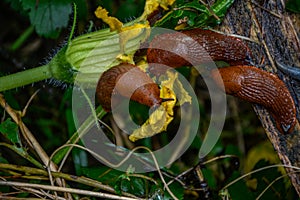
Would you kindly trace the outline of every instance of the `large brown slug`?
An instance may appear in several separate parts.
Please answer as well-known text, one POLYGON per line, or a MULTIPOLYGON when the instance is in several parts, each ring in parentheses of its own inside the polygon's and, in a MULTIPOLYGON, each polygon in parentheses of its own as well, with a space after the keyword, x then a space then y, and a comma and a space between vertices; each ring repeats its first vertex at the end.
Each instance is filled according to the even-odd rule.
POLYGON ((111 98, 113 94, 120 95, 131 99, 132 100, 151 107, 157 105, 161 103, 160 92, 158 85, 154 83, 152 79, 144 72, 137 67, 131 64, 123 63, 118 65, 111 68, 103 73, 100 78, 97 85, 96 94, 97 99, 101 106, 107 111, 111 111, 111 98))
POLYGON ((147 60, 150 65, 149 71, 154 74, 160 74, 159 69, 155 64, 162 64, 174 68, 184 66, 188 66, 210 62, 211 60, 218 61, 225 61, 232 65, 243 65, 247 64, 251 56, 251 52, 247 46, 239 39, 235 37, 225 35, 208 30, 198 29, 193 29, 174 33, 169 33, 158 35, 151 41, 147 53, 147 60))
POLYGON ((226 93, 235 96, 252 103, 259 104, 265 107, 272 115, 276 122, 277 129, 282 133, 291 133, 294 129, 296 122, 296 110, 294 102, 289 91, 283 81, 282 81, 275 75, 252 66, 230 66, 232 67, 221 68, 217 70, 212 70, 211 74, 213 79, 220 85, 224 84, 225 90, 226 93), (221 81, 218 75, 218 71, 223 79, 221 81))

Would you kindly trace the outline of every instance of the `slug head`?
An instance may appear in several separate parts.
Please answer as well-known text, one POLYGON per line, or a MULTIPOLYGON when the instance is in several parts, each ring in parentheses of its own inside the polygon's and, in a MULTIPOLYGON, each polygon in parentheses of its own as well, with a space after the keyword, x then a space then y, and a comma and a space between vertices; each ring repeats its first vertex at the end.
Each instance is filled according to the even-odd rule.
POLYGON ((111 111, 111 107, 112 97, 116 98, 117 101, 123 98, 118 98, 121 96, 125 97, 137 102, 151 107, 155 105, 159 105, 161 103, 160 92, 158 85, 144 72, 137 67, 133 65, 126 63, 121 64, 111 68, 102 74, 98 82, 96 93, 97 98, 99 103, 106 111, 111 111))

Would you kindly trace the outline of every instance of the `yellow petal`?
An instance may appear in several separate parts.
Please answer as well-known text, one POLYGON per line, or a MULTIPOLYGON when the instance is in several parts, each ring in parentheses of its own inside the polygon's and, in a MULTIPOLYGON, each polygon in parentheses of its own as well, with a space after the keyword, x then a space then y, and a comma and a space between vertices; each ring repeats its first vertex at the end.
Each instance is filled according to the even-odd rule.
POLYGON ((181 83, 178 79, 178 73, 171 72, 167 71, 167 79, 161 82, 160 97, 164 99, 174 99, 172 100, 163 102, 149 117, 149 119, 138 129, 133 132, 129 137, 130 140, 134 142, 136 140, 152 136, 166 130, 168 125, 173 119, 174 113, 173 109, 176 103, 177 99, 174 92, 175 90, 180 98, 178 100, 180 105, 186 102, 191 103, 191 98, 188 94, 183 87, 181 83))
POLYGON ((105 23, 109 25, 111 31, 116 31, 114 30, 120 31, 123 25, 123 23, 118 20, 118 19, 114 17, 108 16, 108 12, 104 7, 103 9, 100 5, 96 10, 95 13, 96 17, 103 20, 105 23))
POLYGON ((120 53, 117 57, 117 59, 123 62, 133 63, 133 56, 135 52, 135 51, 131 52, 131 54, 126 54, 125 52, 128 41, 140 35, 142 35, 140 42, 140 43, 144 41, 149 35, 150 33, 150 29, 146 29, 150 27, 147 21, 141 21, 139 22, 137 21, 128 25, 128 24, 123 25, 123 23, 118 20, 118 19, 114 17, 108 16, 108 12, 106 9, 99 6, 96 10, 95 13, 96 17, 103 20, 105 23, 109 25, 111 31, 116 31, 119 33, 119 37, 120 53))
POLYGON ((162 8, 166 10, 168 10, 168 6, 170 6, 176 1, 174 0, 159 0, 159 3, 162 8))
MULTIPOLYGON (((181 82, 179 81, 177 72, 167 71, 167 77, 169 78, 163 81, 162 80, 162 85, 172 91, 176 91, 177 96, 179 103, 180 106, 185 103, 187 102, 191 104, 191 97, 188 93, 183 87, 181 82)), ((167 94, 164 94, 160 97, 164 98, 173 98, 172 96, 168 97, 167 96, 167 94)), ((171 107, 172 102, 171 101, 167 101, 169 102, 165 102, 171 107)), ((174 106, 175 105, 173 105, 172 110, 174 106)), ((175 97, 175 94, 174 95, 175 97)))
POLYGON ((164 127, 165 122, 167 113, 165 112, 165 108, 161 105, 151 114, 149 118, 140 128, 135 130, 129 137, 130 140, 134 142, 137 140, 148 137, 150 137, 156 134, 165 130, 164 127))
POLYGON ((142 19, 146 20, 149 15, 155 11, 160 7, 161 7, 165 10, 168 10, 168 7, 172 5, 175 1, 176 0, 147 0, 145 4, 144 11, 141 17, 141 19, 142 19))

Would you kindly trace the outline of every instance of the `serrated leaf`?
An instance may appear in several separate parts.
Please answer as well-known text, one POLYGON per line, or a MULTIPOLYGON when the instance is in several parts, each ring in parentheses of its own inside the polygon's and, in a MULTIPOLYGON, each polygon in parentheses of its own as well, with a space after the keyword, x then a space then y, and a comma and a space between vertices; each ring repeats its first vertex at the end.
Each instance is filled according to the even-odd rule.
POLYGON ((12 122, 10 118, 9 118, 0 124, 0 132, 8 139, 14 144, 21 144, 21 143, 18 132, 18 125, 16 123, 12 122))
POLYGON ((71 14, 72 10, 71 2, 68 0, 42 0, 38 1, 28 0, 24 0, 22 3, 24 10, 29 10, 29 17, 32 25, 34 25, 37 33, 42 36, 53 38, 58 37, 61 28, 68 26, 69 16, 71 14))

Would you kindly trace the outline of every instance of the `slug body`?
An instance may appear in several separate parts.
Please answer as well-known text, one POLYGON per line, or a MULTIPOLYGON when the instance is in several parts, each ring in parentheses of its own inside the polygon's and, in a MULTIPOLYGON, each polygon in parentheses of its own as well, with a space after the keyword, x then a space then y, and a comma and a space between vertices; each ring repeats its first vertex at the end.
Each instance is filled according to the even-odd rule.
POLYGON ((217 70, 213 70, 211 73, 214 80, 220 85, 224 84, 224 88, 226 93, 240 98, 249 102, 259 104, 265 107, 272 115, 276 122, 276 126, 278 130, 282 133, 291 133, 293 130, 296 123, 296 110, 294 102, 291 96, 289 91, 283 82, 276 76, 270 73, 257 68, 252 66, 233 66, 231 67, 221 68, 217 70), (220 73, 222 80, 218 76, 218 72, 220 73))
POLYGON ((97 99, 101 106, 107 111, 111 111, 111 101, 112 95, 120 95, 131 99, 132 100, 150 107, 157 105, 161 103, 160 92, 158 85, 144 72, 137 67, 133 65, 125 63, 121 64, 113 67, 103 73, 100 78, 97 85, 96 94, 97 99))
POLYGON ((147 60, 149 64, 154 63, 150 67, 149 72, 155 72, 155 69, 151 69, 157 64, 162 64, 174 68, 184 66, 188 66, 210 62, 211 60, 218 61, 223 61, 227 62, 231 65, 246 65, 251 56, 251 52, 247 46, 240 39, 230 36, 223 35, 209 30, 195 29, 191 30, 187 30, 175 33, 170 33, 158 35, 151 41, 147 53, 147 60))

